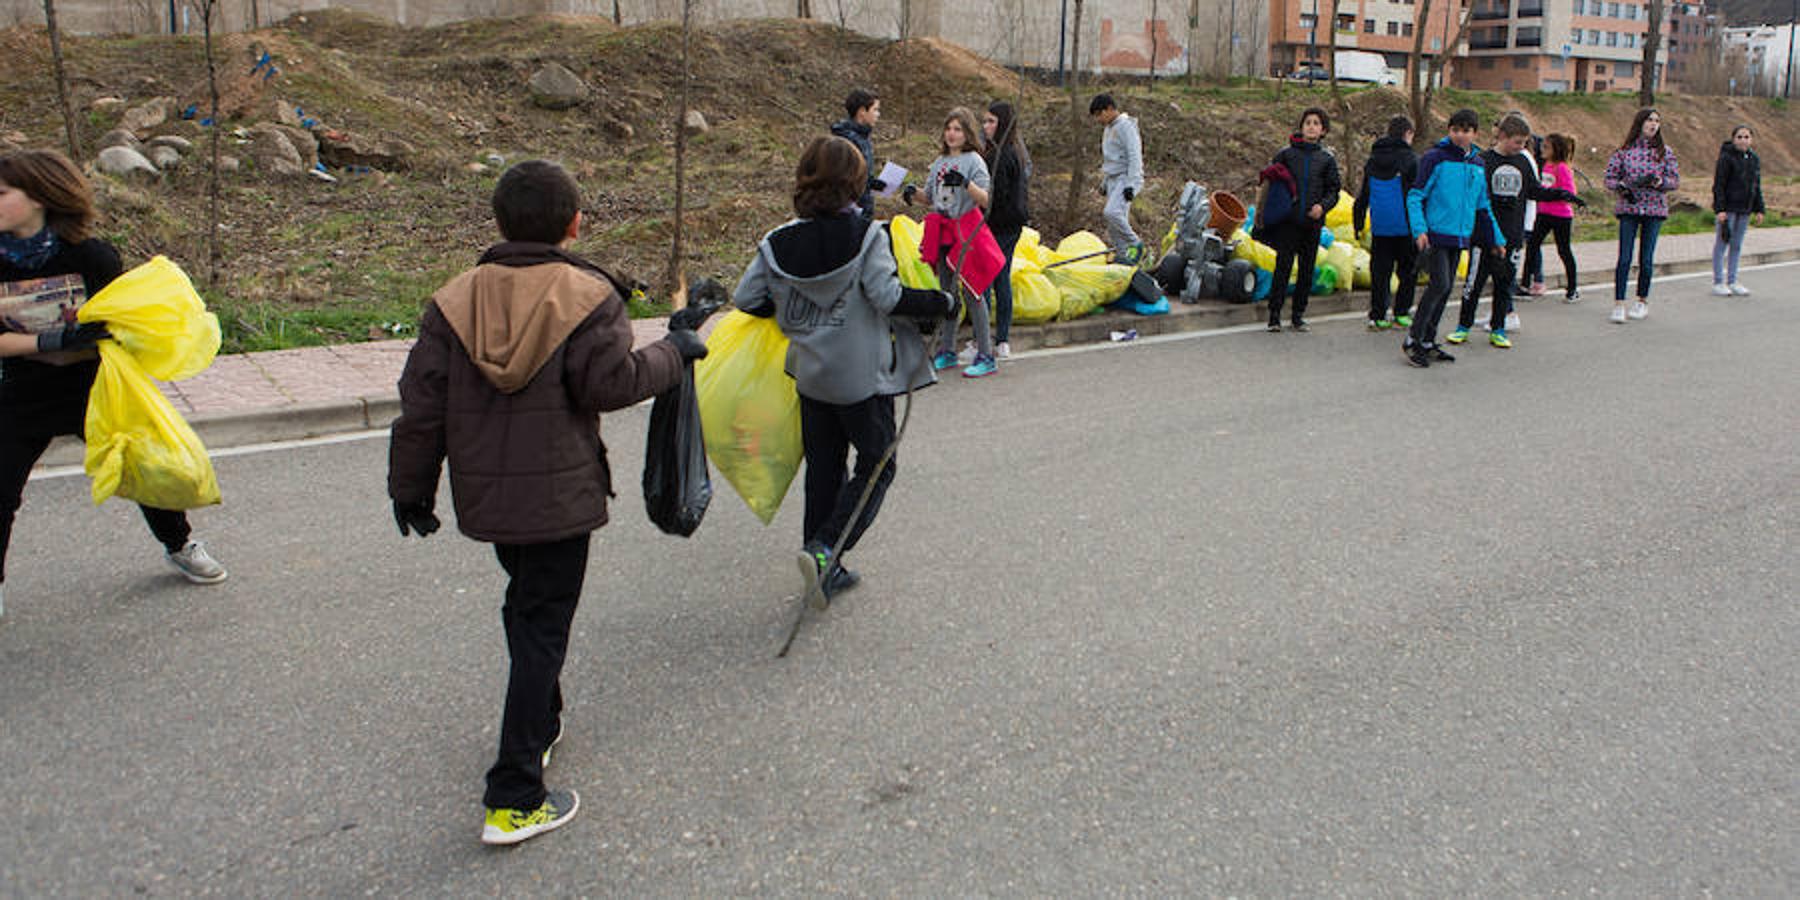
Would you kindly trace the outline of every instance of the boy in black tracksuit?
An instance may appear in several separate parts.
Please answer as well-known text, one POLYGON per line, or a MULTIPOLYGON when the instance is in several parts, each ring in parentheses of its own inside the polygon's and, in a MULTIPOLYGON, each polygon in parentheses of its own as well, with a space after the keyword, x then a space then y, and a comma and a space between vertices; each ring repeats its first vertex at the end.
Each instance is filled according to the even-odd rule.
POLYGON ((1272 287, 1269 297, 1269 332, 1279 332, 1283 300, 1290 271, 1295 273, 1291 328, 1303 332, 1311 330, 1304 317, 1314 279, 1316 257, 1326 214, 1337 204, 1341 189, 1341 177, 1335 156, 1320 143, 1330 128, 1329 117, 1323 109, 1309 108, 1302 113, 1299 132, 1291 136, 1290 143, 1275 156, 1274 162, 1286 167, 1297 183, 1293 217, 1276 227, 1270 240, 1277 252, 1272 275, 1272 287))
POLYGON ((1512 346, 1505 330, 1506 315, 1511 311, 1518 267, 1522 256, 1524 224, 1528 201, 1562 201, 1582 205, 1580 198, 1565 190, 1542 187, 1536 167, 1522 150, 1530 137, 1530 126, 1523 116, 1511 112, 1498 123, 1495 145, 1479 154, 1486 171, 1491 213, 1509 251, 1495 248, 1484 239, 1488 231, 1478 222, 1475 232, 1476 242, 1485 252, 1472 255, 1457 328, 1445 340, 1457 345, 1467 341, 1485 280, 1493 278, 1494 296, 1490 317, 1490 344, 1503 349, 1512 346))
POLYGON ((1391 118, 1385 136, 1377 140, 1363 168, 1361 186, 1353 210, 1352 224, 1360 240, 1368 215, 1371 239, 1371 303, 1367 327, 1371 330, 1410 326, 1417 275, 1417 255, 1406 207, 1406 194, 1414 185, 1418 160, 1410 145, 1415 133, 1412 122, 1405 115, 1391 118), (1389 318, 1390 280, 1396 273, 1399 278, 1398 291, 1393 293, 1392 314, 1389 318))

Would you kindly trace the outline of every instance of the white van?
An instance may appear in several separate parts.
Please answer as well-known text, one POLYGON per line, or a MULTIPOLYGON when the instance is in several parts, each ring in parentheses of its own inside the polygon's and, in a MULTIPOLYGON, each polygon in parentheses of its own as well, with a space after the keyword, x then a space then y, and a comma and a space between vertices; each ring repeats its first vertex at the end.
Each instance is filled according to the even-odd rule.
POLYGON ((1398 85, 1399 79, 1388 67, 1384 55, 1377 52, 1349 50, 1338 50, 1335 55, 1335 67, 1337 80, 1345 81, 1368 82, 1381 85, 1398 85))

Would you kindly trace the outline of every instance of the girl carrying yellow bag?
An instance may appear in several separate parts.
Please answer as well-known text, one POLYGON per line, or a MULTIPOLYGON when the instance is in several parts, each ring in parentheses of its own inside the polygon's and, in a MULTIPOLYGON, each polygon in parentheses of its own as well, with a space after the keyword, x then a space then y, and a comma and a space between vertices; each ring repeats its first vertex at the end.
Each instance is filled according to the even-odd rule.
POLYGON ((203 451, 142 369, 164 378, 186 377, 207 366, 217 348, 217 325, 179 270, 163 259, 122 276, 117 249, 92 234, 95 214, 91 190, 78 168, 56 152, 29 150, 0 155, 0 546, 0 615, 4 611, 5 559, 25 484, 34 465, 54 438, 64 435, 84 436, 89 443, 89 473, 96 473, 95 500, 114 494, 140 500, 148 528, 166 551, 166 561, 191 582, 215 583, 226 579, 226 571, 192 535, 185 508, 218 502, 218 487, 203 451))

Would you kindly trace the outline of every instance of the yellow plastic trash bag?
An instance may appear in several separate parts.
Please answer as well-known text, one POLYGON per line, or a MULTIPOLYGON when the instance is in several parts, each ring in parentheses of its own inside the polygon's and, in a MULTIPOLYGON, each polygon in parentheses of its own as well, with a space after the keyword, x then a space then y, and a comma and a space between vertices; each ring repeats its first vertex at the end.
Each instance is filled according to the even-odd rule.
POLYGON ((77 316, 81 322, 104 321, 115 339, 150 376, 165 381, 179 381, 199 373, 210 366, 220 346, 220 328, 216 316, 208 311, 184 271, 165 257, 159 256, 121 275, 81 306, 77 316))
POLYGON ((695 363, 695 377, 706 448, 713 464, 765 525, 773 520, 803 457, 798 394, 793 380, 784 371, 789 341, 774 321, 733 310, 708 336, 709 356, 695 363))
POLYGON ((1020 324, 1036 324, 1052 320, 1060 313, 1062 301, 1060 292, 1048 277, 1039 270, 1026 272, 1015 272, 1011 278, 1014 296, 1013 309, 1013 322, 1020 324))
POLYGON ((1233 258, 1249 260, 1258 269, 1272 272, 1277 252, 1271 247, 1248 237, 1240 231, 1239 243, 1233 253, 1233 258))
POLYGON ((923 261, 920 248, 923 237, 922 224, 902 215, 893 217, 889 224, 891 241, 898 266, 900 280, 903 286, 918 289, 940 289, 940 283, 932 267, 923 261))
POLYGON ((1334 237, 1334 242, 1350 247, 1357 245, 1357 238, 1353 228, 1350 223, 1346 222, 1330 229, 1334 237))
POLYGON ((1026 271, 1035 271, 1055 261, 1053 252, 1042 245, 1040 233, 1035 229, 1027 227, 1022 229, 1020 239, 1014 250, 1014 272, 1019 273, 1021 264, 1027 266, 1026 271))
POLYGON ((89 399, 85 427, 85 470, 92 477, 91 493, 96 505, 112 495, 159 509, 184 510, 220 503, 220 495, 215 472, 205 449, 190 426, 178 414, 130 352, 114 340, 100 342, 101 363, 89 399))
POLYGON ((1127 265, 1093 265, 1083 261, 1045 270, 1043 274, 1059 293, 1061 297, 1057 320, 1067 321, 1088 315, 1101 305, 1117 300, 1127 289, 1135 268, 1127 265))
POLYGON ((1352 247, 1353 282, 1354 287, 1359 290, 1368 289, 1372 283, 1371 267, 1372 261, 1370 252, 1360 247, 1352 247))
POLYGON ((1107 250, 1108 246, 1101 238, 1088 231, 1079 231, 1065 237, 1055 248, 1054 255, 1057 261, 1087 256, 1094 260, 1105 261, 1102 257, 1089 254, 1098 254, 1107 250))
POLYGON ((1332 268, 1335 273, 1334 283, 1337 289, 1347 291, 1352 288, 1354 277, 1354 264, 1351 243, 1339 242, 1320 254, 1320 264, 1332 268))
POLYGON ((1337 204, 1325 214, 1325 228, 1336 230, 1339 225, 1348 227, 1352 225, 1355 198, 1346 192, 1340 190, 1337 204))

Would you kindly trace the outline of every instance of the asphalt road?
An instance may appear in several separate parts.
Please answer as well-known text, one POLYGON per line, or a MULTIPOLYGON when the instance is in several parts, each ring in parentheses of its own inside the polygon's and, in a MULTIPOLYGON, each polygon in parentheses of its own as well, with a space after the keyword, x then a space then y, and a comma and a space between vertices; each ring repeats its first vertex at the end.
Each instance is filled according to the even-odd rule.
MULTIPOLYGON (((502 578, 490 551, 447 531, 423 543, 396 535, 384 498, 385 441, 351 442, 220 459, 227 504, 194 517, 233 577, 217 588, 178 582, 129 506, 90 507, 80 477, 34 481, 17 525, 0 646, 0 895, 465 895, 528 891, 558 895, 1648 895, 1793 896, 1800 888, 1800 561, 1800 318, 1792 265, 1746 273, 1753 299, 1709 298, 1704 277, 1663 281, 1650 320, 1611 326, 1604 302, 1528 304, 1512 351, 1470 345, 1456 365, 1406 368, 1395 338, 1340 319, 1307 335, 1243 332, 1022 358, 987 381, 945 383, 921 395, 888 507, 854 561, 866 583, 806 626, 789 659, 772 658, 797 606, 798 485, 772 527, 762 528, 726 486, 693 540, 657 535, 629 490, 598 537, 564 682, 570 709, 550 781, 582 791, 583 813, 566 829, 508 851, 479 845, 481 777, 494 749, 505 662, 497 611, 502 578)), ((608 417, 616 471, 640 471, 645 408, 608 417)))

